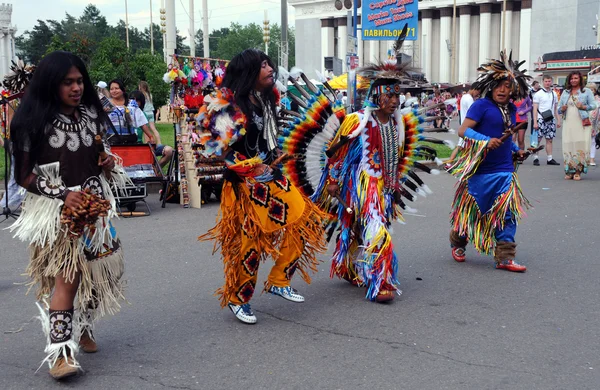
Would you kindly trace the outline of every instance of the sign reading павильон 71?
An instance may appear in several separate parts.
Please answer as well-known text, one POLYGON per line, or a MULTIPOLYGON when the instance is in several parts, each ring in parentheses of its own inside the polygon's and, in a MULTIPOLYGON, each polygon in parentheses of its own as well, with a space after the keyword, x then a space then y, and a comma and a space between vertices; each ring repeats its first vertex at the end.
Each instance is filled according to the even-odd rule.
POLYGON ((416 40, 418 36, 418 0, 363 0, 362 7, 362 34, 363 40, 393 40, 397 39, 406 23, 408 23, 408 33, 405 40, 416 40))

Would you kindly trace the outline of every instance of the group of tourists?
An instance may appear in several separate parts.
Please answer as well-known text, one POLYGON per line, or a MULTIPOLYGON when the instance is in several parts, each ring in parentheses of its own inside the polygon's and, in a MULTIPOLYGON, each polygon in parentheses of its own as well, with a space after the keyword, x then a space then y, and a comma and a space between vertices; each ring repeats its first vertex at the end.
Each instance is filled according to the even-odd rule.
MULTIPOLYGON (((308 283, 318 264, 317 254, 326 251, 327 241, 336 237, 330 273, 364 290, 366 299, 380 303, 391 302, 399 293, 398 257, 392 245, 392 222, 400 220, 409 200, 430 190, 415 173, 415 168, 430 173, 440 173, 416 162, 417 158, 435 158, 435 151, 418 143, 424 140, 418 110, 401 108, 402 83, 411 70, 404 64, 383 63, 365 67, 358 73, 371 80, 362 111, 346 115, 341 102, 329 101, 317 91, 312 110, 286 111, 293 129, 309 124, 317 126, 327 142, 322 154, 303 157, 321 159, 323 168, 311 194, 300 176, 280 168, 283 161, 300 157, 282 154, 275 65, 265 53, 250 48, 231 59, 221 88, 206 96, 197 121, 204 131, 200 137, 204 155, 221 157, 227 165, 217 225, 200 238, 215 240, 224 261, 225 283, 218 291, 222 307, 228 307, 238 320, 251 325, 258 321, 249 303, 255 292, 259 265, 269 256, 275 261, 262 289, 292 302, 304 303, 304 296, 289 285, 296 272, 308 283)), ((111 220, 115 215, 114 191, 119 191, 129 182, 118 157, 110 152, 111 141, 130 132, 130 124, 140 129, 147 142, 157 145, 156 152, 166 159, 173 149, 160 146, 160 138, 152 120, 151 95, 143 82, 131 101, 119 80, 93 85, 82 61, 70 52, 53 52, 42 59, 12 122, 16 181, 28 191, 20 217, 10 229, 31 247, 31 258, 26 272, 36 286, 43 328, 47 338, 46 358, 52 377, 59 380, 78 373, 77 351, 96 352, 93 326, 98 317, 118 311, 123 297, 123 259, 121 244, 111 220)), ((529 153, 511 140, 518 122, 516 106, 511 101, 525 99, 529 92, 527 77, 504 51, 499 59, 480 65, 480 76, 469 92, 482 97, 469 104, 459 131, 464 143, 448 170, 460 179, 451 209, 450 254, 457 263, 466 261, 466 244, 471 242, 477 251, 494 256, 496 269, 525 272, 526 267, 516 262, 516 226, 529 204, 521 190, 515 170, 515 161, 525 159, 529 153)), ((584 119, 597 106, 591 94, 575 76, 570 79, 572 90, 562 94, 554 116, 566 115, 565 126, 586 126, 584 119)), ((591 135, 587 129, 587 141, 569 137, 568 173, 574 180, 587 170, 591 135)), ((317 136, 297 141, 307 145, 317 136)))

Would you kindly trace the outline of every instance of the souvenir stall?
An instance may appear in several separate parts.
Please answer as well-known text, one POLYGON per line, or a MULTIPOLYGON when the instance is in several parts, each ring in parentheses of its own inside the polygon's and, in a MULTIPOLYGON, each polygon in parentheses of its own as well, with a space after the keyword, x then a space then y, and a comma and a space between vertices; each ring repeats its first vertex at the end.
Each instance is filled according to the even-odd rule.
POLYGON ((197 114, 204 101, 204 96, 219 87, 224 77, 227 61, 218 59, 173 55, 164 78, 165 82, 171 83, 170 109, 172 114, 177 151, 169 167, 169 174, 170 182, 165 188, 163 202, 177 198, 176 193, 179 193, 179 203, 185 207, 199 208, 211 199, 212 194, 219 201, 225 167, 223 162, 215 158, 202 158, 200 151, 202 147, 197 141, 201 132, 200 125, 196 121, 197 114))

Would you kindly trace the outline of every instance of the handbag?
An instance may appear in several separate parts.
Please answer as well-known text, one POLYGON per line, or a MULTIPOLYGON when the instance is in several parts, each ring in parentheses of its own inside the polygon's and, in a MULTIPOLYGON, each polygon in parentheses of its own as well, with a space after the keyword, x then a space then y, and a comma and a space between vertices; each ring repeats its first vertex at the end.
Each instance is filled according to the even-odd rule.
POLYGON ((552 110, 552 109, 554 106, 554 93, 555 92, 551 91, 552 95, 552 100, 551 109, 540 112, 538 109, 538 112, 541 116, 543 121, 545 122, 549 122, 553 121, 554 117, 552 110))
POLYGON ((551 110, 547 110, 543 112, 540 112, 540 114, 544 122, 551 122, 554 118, 553 114, 551 110))
POLYGON ((584 127, 586 127, 591 126, 591 122, 589 118, 590 117, 582 119, 582 123, 584 127))

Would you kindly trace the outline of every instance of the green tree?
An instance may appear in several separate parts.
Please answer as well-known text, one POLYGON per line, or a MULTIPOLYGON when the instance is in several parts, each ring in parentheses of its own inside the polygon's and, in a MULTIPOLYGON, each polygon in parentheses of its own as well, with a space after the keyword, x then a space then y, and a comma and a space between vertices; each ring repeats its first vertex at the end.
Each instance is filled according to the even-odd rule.
MULTIPOLYGON (((163 35, 160 30, 160 26, 154 23, 153 24, 152 32, 153 38, 153 42, 155 54, 159 54, 162 58, 164 52, 163 49, 163 35)), ((144 29, 143 33, 144 40, 148 42, 147 48, 150 49, 150 28, 148 27, 144 29)))
MULTIPOLYGON (((280 47, 281 45, 281 26, 277 24, 272 24, 270 30, 269 55, 277 65, 280 61, 281 51, 280 47)), ((290 68, 295 65, 295 34, 293 29, 288 28, 288 67, 290 68)), ((264 51, 264 43, 262 49, 264 51)))
POLYGON ((251 23, 245 26, 242 26, 237 23, 232 23, 230 27, 230 32, 219 39, 217 49, 214 56, 221 59, 230 60, 237 54, 248 48, 262 49, 264 46, 262 29, 257 23, 251 23))
POLYGON ((121 79, 124 83, 127 90, 132 90, 129 88, 137 86, 137 81, 132 70, 131 61, 132 63, 132 56, 131 51, 127 50, 126 43, 114 35, 105 39, 100 42, 91 62, 89 70, 90 76, 94 83, 101 80, 108 82, 113 79, 121 79))
MULTIPOLYGON (((138 82, 142 80, 148 82, 152 94, 155 107, 167 104, 170 91, 170 84, 165 83, 163 80, 163 76, 166 71, 165 64, 161 55, 152 55, 149 50, 140 50, 132 59, 131 71, 134 77, 138 82)), ((135 89, 138 89, 136 84, 135 89)))
POLYGON ((38 20, 36 24, 31 31, 28 30, 22 35, 17 38, 15 43, 22 57, 29 63, 36 64, 40 61, 45 54, 54 34, 54 32, 46 21, 38 20))

